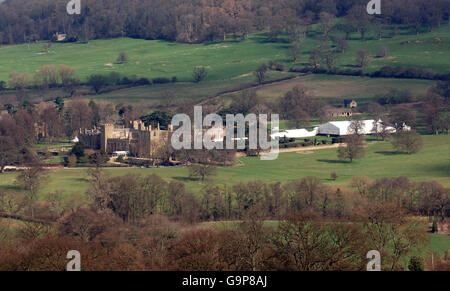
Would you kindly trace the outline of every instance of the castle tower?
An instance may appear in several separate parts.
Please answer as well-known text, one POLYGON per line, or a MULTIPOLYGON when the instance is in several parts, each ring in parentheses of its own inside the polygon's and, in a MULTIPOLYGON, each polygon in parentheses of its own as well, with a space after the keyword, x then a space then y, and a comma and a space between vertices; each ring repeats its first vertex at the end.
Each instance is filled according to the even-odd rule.
POLYGON ((108 144, 108 139, 112 137, 114 130, 114 125, 110 124, 103 124, 105 125, 101 125, 101 150, 104 150, 102 151, 107 152, 108 144))

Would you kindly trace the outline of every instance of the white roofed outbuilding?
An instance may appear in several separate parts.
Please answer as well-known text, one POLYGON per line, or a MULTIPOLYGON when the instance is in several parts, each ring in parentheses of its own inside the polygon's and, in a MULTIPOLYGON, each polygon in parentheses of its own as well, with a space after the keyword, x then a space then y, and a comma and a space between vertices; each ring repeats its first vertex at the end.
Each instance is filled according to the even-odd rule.
POLYGON ((116 151, 112 153, 113 158, 114 157, 117 157, 121 156, 128 157, 129 153, 128 151, 116 151))

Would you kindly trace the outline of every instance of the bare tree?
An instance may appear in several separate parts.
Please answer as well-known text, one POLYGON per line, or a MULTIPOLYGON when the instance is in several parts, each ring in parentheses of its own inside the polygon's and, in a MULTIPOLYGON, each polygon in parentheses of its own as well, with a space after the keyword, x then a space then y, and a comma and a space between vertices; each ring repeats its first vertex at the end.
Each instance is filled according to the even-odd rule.
POLYGON ((297 61, 301 55, 302 49, 302 44, 300 41, 296 41, 294 42, 293 42, 291 47, 289 49, 287 53, 292 59, 295 64, 297 61))
POLYGON ((404 105, 400 105, 391 109, 390 113, 389 114, 389 119, 397 131, 399 131, 403 130, 405 126, 415 127, 416 123, 416 116, 414 111, 410 106, 404 105))
POLYGON ((349 126, 348 131, 350 134, 354 134, 360 136, 365 134, 364 129, 364 123, 362 119, 358 118, 353 120, 352 120, 349 126))
POLYGON ((127 63, 129 59, 128 55, 124 52, 120 52, 117 58, 116 63, 118 64, 122 64, 127 63))
POLYGON ((351 163, 356 159, 360 159, 364 157, 365 156, 364 139, 361 135, 353 134, 348 136, 344 139, 344 144, 341 144, 338 149, 338 157, 341 159, 348 159, 351 163))
POLYGON ((348 48, 348 43, 346 39, 342 37, 334 37, 333 40, 336 44, 337 49, 338 47, 339 52, 344 53, 348 48))
POLYGON ((49 53, 52 46, 52 43, 48 42, 46 44, 45 42, 42 46, 45 51, 47 54, 49 53))
POLYGON ((206 79, 208 74, 206 67, 202 66, 197 66, 199 67, 195 67, 193 71, 193 77, 195 82, 198 83, 206 79))
POLYGON ((267 71, 268 71, 268 68, 266 64, 262 64, 262 65, 258 67, 258 68, 255 72, 255 74, 258 84, 263 84, 265 80, 267 71))
POLYGON ((371 60, 371 56, 369 51, 361 49, 362 50, 358 50, 356 54, 356 66, 363 68, 367 67, 370 64, 371 60))
POLYGON ((6 166, 11 165, 12 165, 18 162, 19 156, 18 152, 15 145, 14 144, 12 139, 8 136, 3 136, 1 137, 0 138, 0 173, 4 173, 3 172, 6 166))
POLYGON ((420 151, 423 146, 423 140, 420 134, 414 131, 401 131, 394 135, 392 142, 392 143, 396 150, 405 152, 408 154, 414 154, 420 151))
POLYGON ((35 214, 35 204, 38 199, 38 194, 45 179, 45 174, 42 168, 37 166, 32 166, 25 169, 17 176, 16 183, 25 191, 31 202, 30 208, 31 210, 31 217, 34 218, 35 214))
POLYGON ((320 19, 320 23, 322 27, 323 35, 327 36, 330 30, 334 27, 335 23, 335 16, 326 12, 321 12, 319 17, 320 19))
POLYGON ((386 57, 387 56, 389 51, 389 47, 386 45, 384 45, 380 47, 377 54, 377 57, 382 58, 386 57))
POLYGON ((217 170, 215 166, 207 164, 194 164, 189 167, 189 176, 194 178, 198 177, 203 183, 208 177, 215 175, 217 170))

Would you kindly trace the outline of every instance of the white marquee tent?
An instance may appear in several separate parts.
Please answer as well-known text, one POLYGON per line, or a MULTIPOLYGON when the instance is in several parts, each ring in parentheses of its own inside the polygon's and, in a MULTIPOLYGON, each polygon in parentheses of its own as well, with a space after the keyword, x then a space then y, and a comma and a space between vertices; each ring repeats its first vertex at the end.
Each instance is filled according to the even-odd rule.
MULTIPOLYGON (((320 125, 318 130, 318 134, 323 135, 345 136, 353 133, 350 127, 352 121, 333 121, 320 125)), ((375 128, 375 120, 362 120, 362 130, 361 134, 371 134, 376 133, 376 128, 379 133, 382 129, 382 125, 379 120, 376 124, 377 127, 375 128)), ((385 128, 392 133, 395 133, 395 128, 391 127, 385 128)), ((405 126, 405 129, 409 130, 409 128, 405 126)))
POLYGON ((286 137, 287 138, 303 138, 316 136, 318 133, 318 127, 315 127, 313 131, 309 131, 305 129, 299 129, 287 130, 280 132, 272 134, 271 133, 271 138, 274 139, 277 137, 282 138, 286 137))

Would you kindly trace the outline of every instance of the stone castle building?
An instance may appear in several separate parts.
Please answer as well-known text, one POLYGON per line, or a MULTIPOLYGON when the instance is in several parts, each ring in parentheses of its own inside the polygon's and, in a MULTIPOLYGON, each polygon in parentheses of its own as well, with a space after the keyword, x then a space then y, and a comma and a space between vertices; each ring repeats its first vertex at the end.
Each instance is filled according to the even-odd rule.
POLYGON ((142 158, 147 158, 152 156, 152 155, 158 147, 165 145, 169 142, 173 129, 171 125, 169 125, 167 130, 161 129, 159 125, 155 128, 151 126, 146 127, 144 123, 140 121, 133 121, 127 126, 118 126, 111 124, 102 124, 99 128, 89 129, 80 129, 78 136, 79 141, 85 144, 86 148, 100 150, 110 154, 119 151, 126 151, 130 153, 130 155, 142 158))

